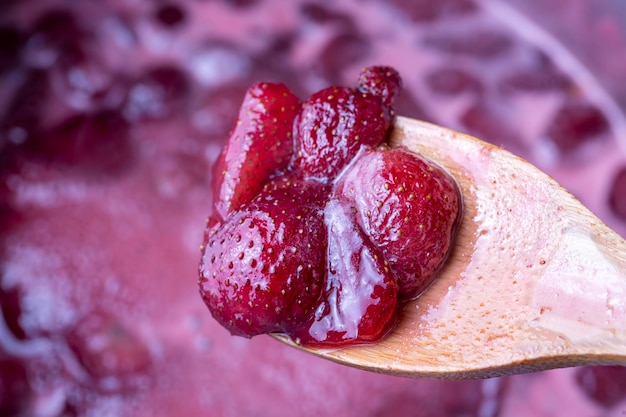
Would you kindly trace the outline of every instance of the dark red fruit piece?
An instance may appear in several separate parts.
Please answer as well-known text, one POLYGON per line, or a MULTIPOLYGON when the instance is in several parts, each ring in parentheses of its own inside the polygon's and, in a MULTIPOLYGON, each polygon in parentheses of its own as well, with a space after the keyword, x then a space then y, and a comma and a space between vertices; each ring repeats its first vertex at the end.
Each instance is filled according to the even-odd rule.
POLYGON ((23 225, 25 220, 29 213, 24 207, 19 207, 16 203, 16 192, 15 188, 10 186, 8 179, 15 171, 19 171, 21 158, 10 155, 5 159, 7 152, 0 151, 0 285, 6 290, 12 285, 3 283, 7 275, 4 266, 3 268, 4 260, 3 256, 5 250, 10 244, 8 242, 13 234, 23 225))
POLYGON ((26 46, 26 56, 29 63, 38 67, 47 67, 53 65, 61 57, 69 51, 82 50, 82 43, 89 37, 86 31, 80 27, 74 15, 66 10, 60 9, 46 12, 35 24, 32 30, 26 46))
POLYGON ((179 5, 173 4, 162 4, 156 9, 154 16, 157 21, 164 26, 168 28, 173 28, 178 27, 184 23, 186 19, 186 15, 183 9, 179 5))
POLYGON ((323 287, 326 234, 323 223, 322 212, 330 190, 320 183, 283 176, 266 185, 257 197, 234 212, 221 224, 214 221, 209 226, 200 267, 200 290, 202 297, 216 319, 234 335, 249 336, 270 332, 285 331, 307 319, 318 302, 323 287))
POLYGON ((256 4, 259 0, 221 0, 225 3, 231 6, 238 8, 247 8, 251 7, 256 4))
POLYGON ((69 10, 54 10, 44 14, 36 24, 25 46, 25 61, 31 66, 50 69, 50 82, 57 96, 71 107, 82 111, 95 109, 97 105, 106 104, 111 107, 118 106, 121 102, 123 94, 118 85, 113 85, 113 77, 97 52, 103 46, 98 44, 92 34, 83 28, 77 18, 69 10))
POLYGON ((297 144, 294 166, 306 176, 327 182, 332 180, 357 154, 362 147, 372 148, 382 143, 391 123, 391 116, 385 111, 380 99, 370 94, 362 93, 346 87, 330 87, 314 94, 303 103, 302 110, 297 119, 297 144))
POLYGON ((177 110, 181 108, 190 93, 191 87, 188 76, 183 71, 176 67, 170 66, 160 66, 148 70, 133 83, 128 92, 127 102, 124 106, 124 115, 131 120, 144 118, 151 119, 163 118, 169 116, 177 110))
POLYGON ((414 298, 430 284, 450 253, 462 210, 458 185, 443 169, 415 154, 403 149, 388 150, 368 152, 356 160, 337 185, 336 195, 358 211, 357 220, 372 242, 380 249, 398 279, 401 298, 414 298))
POLYGON ((340 84, 342 71, 347 67, 365 58, 369 53, 371 46, 366 37, 360 33, 351 25, 346 28, 343 32, 332 38, 320 53, 316 62, 314 69, 322 77, 332 84, 340 84))
POLYGON ((568 103, 561 108, 554 118, 547 132, 547 136, 551 139, 561 152, 567 153, 574 150, 583 144, 606 132, 609 127, 608 122, 603 114, 597 107, 588 104, 568 103))
POLYGON ((93 378, 98 379, 108 377, 121 377, 146 371, 151 363, 150 353, 146 345, 119 320, 108 313, 96 311, 91 313, 78 322, 66 335, 68 345, 77 356, 79 361, 93 378))
POLYGON ((301 343, 309 345, 321 344, 325 346, 370 343, 384 337, 395 324, 398 285, 380 251, 371 243, 363 232, 356 224, 353 211, 349 208, 345 207, 337 200, 331 200, 327 205, 324 212, 324 222, 328 232, 328 243, 326 269, 327 279, 322 301, 317 307, 311 323, 304 326, 294 335, 301 343))
POLYGON ((23 362, 13 358, 1 357, 5 355, 0 350, 0 415, 5 416, 20 416, 24 413, 31 395, 31 390, 28 378, 27 370, 23 362))
POLYGON ((424 22, 436 20, 442 18, 467 14, 476 10, 476 4, 471 0, 440 0, 436 1, 428 0, 393 0, 392 3, 406 14, 409 19, 419 22, 424 22))
POLYGON ((529 56, 529 62, 520 68, 516 68, 507 75, 499 82, 501 90, 507 93, 514 93, 518 92, 531 93, 556 92, 568 90, 572 87, 572 81, 556 67, 552 59, 544 53, 536 50, 533 55, 529 56))
POLYGON ((429 74, 426 78, 427 84, 432 91, 443 95, 455 95, 467 92, 475 92, 481 90, 481 85, 479 80, 474 76, 463 70, 455 68, 441 68, 429 74))
POLYGON ((528 70, 521 70, 514 73, 502 80, 501 85, 504 91, 537 93, 555 91, 563 91, 567 89, 571 86, 571 82, 565 75, 549 69, 532 69, 528 70))
POLYGON ((223 220, 229 213, 256 196, 274 173, 287 167, 293 152, 293 140, 292 136, 293 122, 300 107, 300 100, 283 84, 257 83, 249 88, 243 101, 235 128, 214 166, 213 194, 215 199, 214 207, 223 220))
POLYGON ((18 66, 20 59, 20 52, 23 42, 23 34, 16 28, 8 25, 0 27, 0 75, 18 66))
POLYGON ((622 402, 626 402, 626 368, 618 366, 598 366, 596 367, 585 367, 577 369, 575 376, 576 381, 585 394, 591 399, 608 408, 612 407, 622 402))
POLYGON ((67 120, 32 142, 33 151, 50 162, 82 168, 86 171, 111 173, 119 171, 127 166, 132 155, 132 149, 130 141, 130 125, 120 114, 112 110, 104 110, 93 114, 79 114, 67 120))
POLYGON ((16 90, 6 112, 0 121, 0 154, 5 146, 16 145, 20 145, 30 140, 40 130, 43 109, 50 92, 48 76, 46 72, 38 70, 33 70, 27 72, 21 85, 16 90))
POLYGON ((332 23, 336 23, 342 25, 348 25, 352 23, 349 16, 345 14, 316 3, 306 3, 301 6, 300 10, 303 16, 314 22, 319 24, 332 23))
POLYGON ((610 190, 608 199, 609 205, 615 214, 621 218, 626 219, 626 166, 620 169, 615 176, 610 190))
MULTIPOLYGON (((266 50, 258 56, 258 61, 273 69, 277 69, 280 67, 280 63, 266 62, 270 59, 279 59, 281 60, 286 59, 293 50, 296 39, 294 32, 279 32, 269 41, 266 50)), ((291 82, 287 83, 293 88, 295 87, 291 82)), ((290 75, 285 71, 285 76, 290 75)), ((293 79, 294 73, 290 73, 293 79)))
POLYGON ((521 142, 506 119, 495 109, 489 106, 484 102, 477 102, 469 107, 461 117, 461 123, 468 133, 474 135, 498 146, 501 146, 520 155, 524 153, 521 142))
POLYGON ((2 288, 1 283, 0 284, 0 311, 7 327, 16 339, 22 340, 26 339, 26 333, 20 322, 22 311, 22 291, 20 287, 16 286, 9 288, 2 288))
POLYGON ((374 66, 372 67, 366 67, 359 75, 357 82, 357 86, 358 90, 379 97, 392 117, 394 114, 392 106, 399 95, 403 87, 403 83, 399 73, 394 68, 383 66, 374 66))
POLYGON ((432 48, 446 53, 458 55, 464 55, 480 59, 488 59, 498 57, 509 51, 512 47, 513 43, 510 37, 502 33, 495 31, 478 31, 480 32, 465 33, 458 35, 433 36, 425 39, 425 45, 432 48))
POLYGON ((389 410, 393 410, 393 417, 488 417, 495 417, 500 416, 501 403, 506 390, 506 379, 493 378, 479 383, 464 381, 437 381, 437 396, 436 401, 432 401, 432 393, 433 381, 420 381, 426 385, 419 386, 410 386, 404 389, 391 393, 383 399, 376 409, 371 411, 370 417, 389 417, 389 410), (420 404, 419 409, 419 414, 415 413, 416 404, 420 404), (431 389, 422 389, 427 385, 431 389))
POLYGON ((401 94, 400 94, 394 106, 396 114, 410 115, 414 118, 424 120, 433 120, 433 119, 424 108, 422 104, 418 101, 416 97, 411 95, 408 91, 405 91, 401 94))
POLYGON ((50 43, 58 46, 62 46, 71 43, 75 42, 74 35, 82 31, 74 15, 70 10, 61 8, 50 10, 43 14, 36 22, 33 28, 32 32, 34 36, 45 36, 50 43))
POLYGON ((90 46, 91 50, 83 45, 77 45, 66 48, 50 71, 51 84, 56 94, 60 98, 70 107, 82 111, 92 111, 103 106, 110 108, 117 108, 123 101, 126 91, 126 85, 119 82, 112 74, 98 55, 94 54, 93 50, 98 49, 97 45, 90 46))

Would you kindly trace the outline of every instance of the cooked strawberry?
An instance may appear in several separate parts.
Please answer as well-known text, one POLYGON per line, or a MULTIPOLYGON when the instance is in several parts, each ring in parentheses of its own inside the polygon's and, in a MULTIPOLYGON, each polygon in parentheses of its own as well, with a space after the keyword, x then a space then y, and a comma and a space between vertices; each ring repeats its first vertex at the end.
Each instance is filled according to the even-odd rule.
POLYGON ((362 147, 372 148, 382 143, 390 126, 391 118, 378 97, 346 87, 330 87, 314 94, 304 102, 296 124, 296 150, 295 167, 303 172, 306 176, 329 182, 354 158, 362 147))
POLYGON ((330 200, 324 212, 324 222, 328 232, 328 255, 326 263, 327 281, 323 296, 310 323, 304 325, 296 335, 303 344, 341 345, 365 343, 377 340, 384 336, 394 326, 398 291, 397 281, 386 264, 381 252, 371 243, 361 229, 356 225, 353 211, 343 205, 337 200, 330 200))
POLYGON ((145 370, 152 364, 149 350, 145 343, 118 319, 108 313, 100 311, 94 311, 81 319, 74 327, 70 329, 66 337, 70 348, 77 356, 79 361, 93 378, 98 379, 114 377, 118 378, 145 370))
POLYGON ((300 100, 283 84, 257 83, 249 88, 243 101, 236 124, 227 143, 214 166, 213 194, 215 198, 214 207, 223 220, 229 213, 256 196, 273 174, 287 167, 293 151, 293 140, 292 135, 293 121, 300 107, 300 100))
POLYGON ((20 416, 25 415, 32 406, 29 401, 33 395, 31 382, 29 376, 27 361, 32 359, 19 358, 12 355, 7 355, 4 350, 0 350, 0 415, 9 416, 20 416))
POLYGON ((326 233, 323 222, 323 208, 329 193, 328 188, 320 183, 284 176, 271 182, 249 203, 244 205, 230 215, 222 225, 212 228, 205 242, 200 270, 200 289, 202 297, 216 319, 234 335, 248 336, 277 331, 287 331, 296 324, 306 320, 318 302, 324 283, 326 233))
POLYGON ((234 335, 249 336, 281 331, 306 345, 335 346, 371 343, 383 337, 396 325, 398 299, 417 297, 434 278, 448 256, 460 217, 461 204, 458 186, 442 169, 406 150, 382 147, 394 116, 393 103, 403 84, 394 68, 370 67, 361 72, 357 88, 331 87, 314 94, 303 103, 297 114, 261 116, 252 113, 256 103, 267 103, 274 92, 260 91, 258 85, 249 92, 240 113, 240 121, 218 163, 216 214, 212 214, 207 223, 200 269, 200 291, 213 316, 234 335), (293 126, 295 148, 263 142, 269 129, 282 129, 286 138, 290 132, 281 120, 293 126))
POLYGON ((131 139, 131 129, 130 125, 119 112, 112 110, 100 110, 91 114, 81 114, 75 115, 49 130, 46 134, 34 138, 29 145, 33 152, 52 162, 71 166, 83 172, 104 173, 109 174, 121 172, 129 167, 133 161, 134 151, 131 139))
POLYGON ((395 100, 400 93, 403 84, 399 73, 393 68, 385 66, 374 66, 363 69, 359 75, 357 83, 358 89, 363 92, 371 94, 380 98, 386 109, 393 117, 393 104, 395 100))
POLYGON ((336 193, 357 209, 359 222, 373 243, 382 251, 392 270, 398 276, 401 298, 413 298, 428 286, 449 255, 461 212, 461 203, 457 184, 443 169, 405 149, 371 151, 359 157, 345 174, 337 185, 336 193))

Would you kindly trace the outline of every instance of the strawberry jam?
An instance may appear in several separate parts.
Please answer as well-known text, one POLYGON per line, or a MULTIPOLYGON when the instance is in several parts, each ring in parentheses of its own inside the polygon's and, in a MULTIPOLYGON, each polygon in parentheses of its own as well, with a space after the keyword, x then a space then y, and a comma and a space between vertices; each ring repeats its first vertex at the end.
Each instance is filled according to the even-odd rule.
MULTIPOLYGON (((523 156, 558 180, 620 234, 626 235, 626 155, 624 151, 626 40, 625 11, 619 1, 421 0, 311 2, 307 0, 276 2, 265 0, 112 0, 90 1, 48 0, 0 0, 0 373, 0 416, 56 417, 79 416, 367 416, 429 416, 511 417, 523 415, 621 416, 626 408, 622 367, 567 369, 479 381, 408 380, 350 369, 291 349, 267 337, 232 337, 207 311, 197 290, 197 265, 208 208, 220 197, 210 181, 248 88, 259 83, 288 86, 300 102, 331 86, 345 86, 380 97, 361 69, 375 64, 395 67, 404 79, 404 91, 392 97, 396 114, 425 120, 474 134, 523 156)), ((400 287, 376 285, 388 281, 384 268, 378 272, 384 246, 374 246, 361 223, 370 218, 345 207, 367 206, 368 201, 354 199, 347 187, 319 181, 327 172, 303 154, 303 159, 279 170, 310 166, 317 179, 292 178, 319 183, 310 195, 329 195, 321 220, 287 224, 294 233, 316 229, 333 248, 332 271, 369 272, 373 285, 360 287, 360 294, 383 298, 400 287), (347 268, 344 255, 363 260, 361 269, 347 268)), ((346 336, 329 330, 331 315, 323 314, 305 330, 328 340, 346 336)), ((338 307, 330 304, 297 305, 307 286, 292 294, 294 317, 338 307)), ((244 220, 256 227, 270 224, 271 206, 260 201, 244 220)), ((252 268, 253 248, 235 252, 234 260, 252 268)), ((325 294, 344 292, 332 278, 324 288, 308 288, 325 294)), ((263 192, 278 200, 285 198, 278 182, 263 192)), ((356 163, 352 175, 341 176, 345 184, 360 187, 356 163)), ((383 325, 370 327, 373 338, 388 331, 383 325)), ((381 130, 393 114, 384 112, 377 122, 381 130)), ((225 182, 223 197, 237 184, 236 178, 225 182)), ((303 194, 299 211, 313 210, 303 194)), ((282 253, 274 253, 264 261, 268 268, 282 253)), ((299 130, 307 132, 307 123, 301 120, 299 130)), ((370 220, 389 221, 380 214, 370 220)))

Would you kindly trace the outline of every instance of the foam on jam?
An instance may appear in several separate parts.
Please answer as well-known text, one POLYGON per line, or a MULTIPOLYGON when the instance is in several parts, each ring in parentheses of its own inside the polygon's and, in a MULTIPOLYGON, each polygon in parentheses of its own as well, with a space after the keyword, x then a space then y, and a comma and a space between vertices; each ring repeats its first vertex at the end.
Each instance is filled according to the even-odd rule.
POLYGON ((5 1, 0 7, 0 297, 0 415, 57 416, 114 415, 319 415, 412 416, 620 415, 626 407, 625 396, 618 383, 626 378, 623 368, 584 368, 467 382, 407 380, 365 373, 318 360, 262 337, 251 341, 231 337, 207 316, 195 290, 196 264, 207 202, 208 174, 233 122, 244 91, 254 80, 283 81, 303 96, 331 84, 348 84, 361 67, 375 62, 394 66, 404 75, 408 92, 398 105, 398 114, 424 119, 472 133, 517 152, 551 174, 622 235, 626 234, 622 172, 626 166, 623 108, 606 91, 624 100, 624 28, 619 24, 620 6, 550 0, 533 11, 532 2, 471 0, 309 3, 253 0, 194 2, 149 2, 118 0, 89 2, 5 1), (573 54, 507 4, 530 11, 534 19, 572 39, 573 54), (97 143, 108 138, 115 151, 97 143))

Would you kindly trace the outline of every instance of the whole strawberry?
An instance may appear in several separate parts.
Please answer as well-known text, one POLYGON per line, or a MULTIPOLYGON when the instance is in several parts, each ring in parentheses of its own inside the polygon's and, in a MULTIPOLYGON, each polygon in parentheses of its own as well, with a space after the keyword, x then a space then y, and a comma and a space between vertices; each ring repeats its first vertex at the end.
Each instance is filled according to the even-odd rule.
POLYGON ((244 203, 253 199, 273 175, 287 167, 293 152, 293 121, 300 108, 300 100, 284 84, 256 83, 249 88, 243 101, 235 127, 214 166, 213 192, 215 209, 221 219, 244 203))
POLYGON ((380 249, 398 279, 401 298, 414 298, 429 285, 448 257, 462 210, 459 190, 455 181, 441 168, 418 155, 402 148, 388 150, 379 150, 366 153, 356 160, 337 185, 336 193, 357 210, 359 223, 372 242, 380 249))
POLYGON ((257 334, 288 330, 296 324, 306 320, 318 302, 324 285, 326 233, 323 223, 322 211, 329 194, 328 188, 320 183, 284 176, 271 182, 249 203, 242 206, 230 215, 223 224, 213 227, 206 236, 200 267, 200 290, 202 297, 216 319, 233 334, 251 337, 257 334))
POLYGON ((358 90, 375 96, 379 98, 391 117, 395 115, 393 105, 395 100, 399 95, 403 86, 402 80, 398 72, 393 68, 384 66, 365 67, 360 73, 358 77, 357 86, 358 90))

